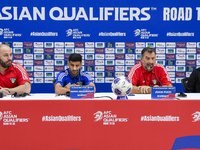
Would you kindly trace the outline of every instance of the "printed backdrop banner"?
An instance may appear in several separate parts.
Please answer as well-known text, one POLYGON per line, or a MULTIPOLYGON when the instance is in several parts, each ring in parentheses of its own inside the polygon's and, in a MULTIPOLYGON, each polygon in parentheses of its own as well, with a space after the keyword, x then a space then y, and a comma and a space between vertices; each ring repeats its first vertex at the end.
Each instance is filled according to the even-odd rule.
POLYGON ((198 30, 200 18, 200 2, 187 0, 181 1, 174 1, 142 0, 116 0, 118 1, 104 0, 95 1, 89 0, 85 1, 77 0, 72 1, 60 0, 55 1, 37 0, 25 2, 10 0, 1 2, 0 11, 0 43, 8 44, 12 48, 14 61, 23 65, 28 73, 32 83, 32 92, 53 92, 53 84, 50 88, 49 85, 59 72, 67 68, 67 60, 70 54, 75 52, 80 53, 83 57, 83 65, 82 70, 89 72, 93 79, 97 87, 97 92, 102 92, 111 91, 110 85, 114 78, 127 75, 131 67, 140 61, 141 56, 140 54, 142 49, 147 46, 155 48, 157 53, 156 62, 166 67, 174 86, 176 86, 177 92, 183 91, 181 84, 181 79, 189 76, 193 70, 200 66, 200 31, 198 30))

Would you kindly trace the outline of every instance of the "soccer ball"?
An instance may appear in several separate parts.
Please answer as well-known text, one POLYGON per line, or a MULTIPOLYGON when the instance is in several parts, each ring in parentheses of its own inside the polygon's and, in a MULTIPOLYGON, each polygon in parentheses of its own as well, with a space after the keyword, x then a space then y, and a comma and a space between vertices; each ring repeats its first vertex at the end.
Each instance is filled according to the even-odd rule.
POLYGON ((128 78, 122 76, 118 78, 115 78, 111 86, 112 88, 113 93, 117 95, 118 96, 125 96, 130 94, 132 90, 132 84, 128 78))

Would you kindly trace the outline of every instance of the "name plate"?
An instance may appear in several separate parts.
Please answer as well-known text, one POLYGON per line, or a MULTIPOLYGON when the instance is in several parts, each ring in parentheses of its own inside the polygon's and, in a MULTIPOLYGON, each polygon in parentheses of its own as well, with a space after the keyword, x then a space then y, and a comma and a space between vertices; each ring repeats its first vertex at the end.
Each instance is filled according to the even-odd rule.
POLYGON ((70 99, 93 99, 94 97, 94 87, 92 86, 71 86, 70 89, 70 99))
POLYGON ((151 90, 151 99, 163 99, 161 100, 170 99, 175 99, 175 94, 176 88, 174 87, 152 87, 151 90))

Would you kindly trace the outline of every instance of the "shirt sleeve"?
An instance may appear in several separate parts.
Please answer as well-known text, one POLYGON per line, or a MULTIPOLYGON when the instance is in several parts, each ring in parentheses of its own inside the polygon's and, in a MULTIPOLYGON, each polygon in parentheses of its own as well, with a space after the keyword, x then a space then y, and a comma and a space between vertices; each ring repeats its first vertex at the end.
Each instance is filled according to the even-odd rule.
POLYGON ((63 86, 62 87, 64 86, 64 82, 65 78, 63 77, 65 77, 65 73, 63 72, 59 72, 61 73, 58 73, 55 84, 59 83, 63 86))
MULTIPOLYGON (((137 84, 139 80, 137 76, 137 75, 136 71, 133 71, 133 66, 129 72, 128 77, 128 78, 132 83, 133 85, 137 86, 137 84)), ((141 74, 142 74, 142 73, 141 72, 141 74)))
POLYGON ((31 83, 27 73, 24 67, 19 64, 18 64, 14 67, 16 68, 17 76, 17 81, 18 85, 22 85, 26 82, 27 82, 31 83))
POLYGON ((163 85, 167 85, 172 84, 171 79, 170 81, 170 77, 167 71, 164 67, 160 68, 163 69, 159 72, 160 76, 160 81, 162 84, 163 85))
POLYGON ((93 83, 91 76, 87 73, 85 72, 83 76, 83 78, 85 85, 87 85, 91 83, 92 81, 93 83))

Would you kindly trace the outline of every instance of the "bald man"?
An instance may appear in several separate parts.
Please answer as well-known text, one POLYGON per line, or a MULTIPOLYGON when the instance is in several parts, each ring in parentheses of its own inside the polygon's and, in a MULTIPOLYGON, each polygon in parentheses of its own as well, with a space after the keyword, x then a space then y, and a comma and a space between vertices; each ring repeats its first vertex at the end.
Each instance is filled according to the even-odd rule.
POLYGON ((4 96, 9 95, 13 95, 16 91, 18 95, 25 93, 30 93, 31 89, 31 83, 27 73, 24 67, 17 63, 13 62, 12 61, 12 51, 10 47, 4 44, 0 44, 0 92, 3 92, 4 96))

